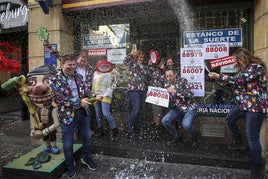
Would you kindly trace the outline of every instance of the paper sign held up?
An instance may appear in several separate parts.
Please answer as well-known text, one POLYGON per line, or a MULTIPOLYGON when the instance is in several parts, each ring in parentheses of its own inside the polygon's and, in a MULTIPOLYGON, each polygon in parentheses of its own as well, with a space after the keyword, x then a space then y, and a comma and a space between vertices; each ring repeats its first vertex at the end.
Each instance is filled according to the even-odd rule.
POLYGON ((217 60, 210 60, 210 63, 211 69, 219 68, 219 67, 228 65, 236 63, 235 62, 233 56, 226 56, 226 57, 215 59, 217 60))
POLYGON ((169 92, 168 94, 167 89, 163 88, 156 87, 150 86, 148 86, 148 90, 147 95, 146 102, 149 103, 160 106, 167 107, 168 107, 169 103, 169 92))

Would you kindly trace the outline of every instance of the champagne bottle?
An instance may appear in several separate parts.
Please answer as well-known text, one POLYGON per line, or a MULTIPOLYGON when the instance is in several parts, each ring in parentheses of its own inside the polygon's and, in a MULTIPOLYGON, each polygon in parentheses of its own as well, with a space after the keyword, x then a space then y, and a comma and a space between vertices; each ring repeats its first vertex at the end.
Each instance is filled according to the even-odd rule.
POLYGON ((98 101, 97 100, 94 96, 93 98, 89 98, 88 101, 89 102, 92 104, 94 104, 98 101))
POLYGON ((22 76, 17 76, 19 77, 14 77, 10 79, 1 85, 1 88, 6 91, 11 90, 9 89, 13 89, 12 88, 17 86, 21 80, 22 76))

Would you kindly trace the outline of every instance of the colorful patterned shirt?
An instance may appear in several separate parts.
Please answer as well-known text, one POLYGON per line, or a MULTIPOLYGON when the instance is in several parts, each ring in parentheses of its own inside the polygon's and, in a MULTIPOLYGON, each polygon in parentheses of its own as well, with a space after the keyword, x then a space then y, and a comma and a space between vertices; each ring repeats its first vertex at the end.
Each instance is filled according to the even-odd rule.
POLYGON ((171 108, 176 107, 180 110, 183 111, 187 111, 188 107, 189 108, 195 109, 196 108, 194 100, 194 95, 188 83, 187 79, 178 77, 177 76, 175 84, 173 85, 167 81, 165 81, 165 83, 164 87, 167 88, 172 86, 173 87, 176 89, 176 94, 170 93, 170 106, 171 108))
POLYGON ((164 70, 158 69, 160 68, 152 67, 150 68, 152 72, 152 79, 150 84, 151 86, 163 88, 165 80, 165 74, 164 70))
POLYGON ((253 112, 267 113, 268 102, 267 98, 266 83, 266 74, 265 70, 263 66, 259 64, 252 64, 240 70, 241 71, 234 76, 233 76, 225 74, 220 74, 218 81, 221 86, 225 86, 231 88, 234 92, 236 101, 239 106, 240 110, 244 111, 253 112))
POLYGON ((128 87, 128 91, 147 91, 148 83, 148 82, 151 77, 151 71, 148 66, 142 65, 144 64, 139 64, 131 55, 127 55, 124 60, 124 64, 129 67, 129 78, 128 87))
POLYGON ((83 82, 83 76, 77 73, 76 72, 73 76, 74 80, 75 81, 78 93, 78 98, 73 96, 72 91, 68 82, 67 76, 61 71, 60 70, 57 74, 51 77, 51 82, 50 86, 52 91, 53 97, 53 99, 56 104, 58 108, 59 120, 69 125, 72 121, 73 122, 75 110, 81 108, 81 99, 86 97, 90 98, 91 94, 91 92, 87 85, 83 82))

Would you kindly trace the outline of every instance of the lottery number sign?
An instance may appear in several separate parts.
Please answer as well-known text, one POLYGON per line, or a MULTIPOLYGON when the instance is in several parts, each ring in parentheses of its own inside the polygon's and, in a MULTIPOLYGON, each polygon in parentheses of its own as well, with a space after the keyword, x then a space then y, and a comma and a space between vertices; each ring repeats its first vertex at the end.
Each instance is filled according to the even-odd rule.
POLYGON ((156 105, 162 106, 164 107, 168 107, 169 103, 169 94, 165 88, 162 88, 150 86, 149 85, 147 95, 146 102, 156 105))
POLYGON ((195 96, 204 96, 204 88, 203 90, 204 82, 204 48, 181 48, 181 77, 187 79, 190 86, 193 91, 195 96))

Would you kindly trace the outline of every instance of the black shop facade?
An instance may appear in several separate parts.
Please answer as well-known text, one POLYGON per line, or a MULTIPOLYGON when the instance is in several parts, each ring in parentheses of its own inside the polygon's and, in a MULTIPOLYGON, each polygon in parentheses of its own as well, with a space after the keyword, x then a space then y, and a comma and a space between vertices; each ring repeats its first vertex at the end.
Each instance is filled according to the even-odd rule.
MULTIPOLYGON (((121 75, 120 81, 114 93, 112 109, 115 116, 127 116, 129 109, 129 102, 127 96, 126 87, 128 78, 126 68, 123 64, 123 59, 131 50, 135 46, 139 49, 145 51, 147 60, 153 57, 151 52, 157 52, 160 61, 168 57, 173 57, 180 71, 180 75, 188 79, 195 93, 198 113, 195 124, 202 138, 209 141, 227 142, 231 139, 231 135, 224 121, 224 116, 234 107, 234 100, 230 90, 222 88, 214 81, 209 79, 207 75, 209 71, 228 73, 236 73, 235 69, 232 63, 231 55, 237 48, 242 47, 252 49, 253 25, 252 21, 253 17, 253 5, 251 1, 210 0, 199 2, 201 1, 190 0, 182 2, 162 0, 155 1, 153 0, 111 1, 108 3, 88 2, 84 1, 83 6, 75 0, 63 0, 63 13, 68 17, 73 20, 75 41, 74 50, 77 56, 82 49, 87 49, 90 57, 90 62, 93 66, 100 60, 107 60, 113 63, 121 75)), ((150 104, 148 104, 146 116, 148 124, 152 119, 150 108, 150 104)), ((243 135, 244 120, 240 122, 243 135)))

